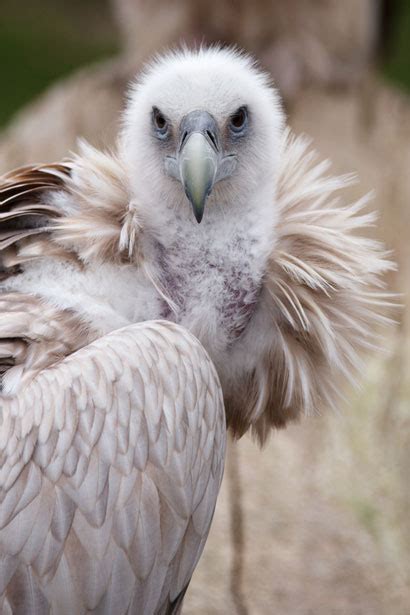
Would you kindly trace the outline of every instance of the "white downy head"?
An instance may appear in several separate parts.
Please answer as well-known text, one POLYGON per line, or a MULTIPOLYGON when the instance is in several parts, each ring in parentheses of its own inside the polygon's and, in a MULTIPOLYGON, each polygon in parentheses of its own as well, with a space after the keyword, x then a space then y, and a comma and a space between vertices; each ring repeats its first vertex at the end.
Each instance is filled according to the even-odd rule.
POLYGON ((171 222, 174 215, 196 224, 195 218, 205 226, 224 217, 232 221, 240 217, 243 225, 248 213, 254 220, 258 213, 264 218, 268 204, 272 216, 275 179, 284 125, 284 116, 278 95, 271 85, 267 76, 257 68, 251 58, 232 49, 211 48, 194 51, 184 50, 170 53, 153 61, 130 89, 128 105, 125 113, 120 151, 129 174, 133 196, 144 209, 163 225, 171 222))

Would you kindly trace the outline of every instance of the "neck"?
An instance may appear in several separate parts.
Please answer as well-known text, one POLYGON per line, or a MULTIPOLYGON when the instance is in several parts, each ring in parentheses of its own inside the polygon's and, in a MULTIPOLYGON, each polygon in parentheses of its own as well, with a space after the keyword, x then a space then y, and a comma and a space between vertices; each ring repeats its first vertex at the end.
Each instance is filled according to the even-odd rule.
POLYGON ((275 225, 274 204, 272 200, 272 187, 268 188, 269 199, 259 190, 248 202, 228 203, 218 202, 215 197, 208 202, 203 221, 200 226, 195 220, 186 201, 174 210, 170 209, 164 213, 166 224, 155 225, 154 240, 150 246, 157 265, 157 274, 165 293, 177 307, 174 315, 164 303, 163 317, 175 320, 193 332, 213 355, 218 349, 225 349, 242 334, 252 315, 260 290, 269 252, 272 248, 273 230, 275 225), (266 201, 266 207, 260 206, 266 201))

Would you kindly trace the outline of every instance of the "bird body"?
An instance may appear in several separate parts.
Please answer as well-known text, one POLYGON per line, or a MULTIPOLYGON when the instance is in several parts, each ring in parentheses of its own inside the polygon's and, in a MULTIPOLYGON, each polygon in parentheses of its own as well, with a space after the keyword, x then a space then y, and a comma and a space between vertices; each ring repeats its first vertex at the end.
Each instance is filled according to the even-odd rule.
MULTIPOLYGON (((301 415, 334 404, 340 391, 339 380, 352 379, 360 368, 360 351, 373 347, 375 326, 389 321, 384 314, 392 299, 383 290, 382 274, 392 268, 382 245, 359 234, 374 221, 374 215, 362 212, 367 199, 346 206, 338 195, 353 179, 328 175, 329 163, 318 162, 305 138, 294 138, 286 126, 277 93, 249 58, 234 51, 217 49, 172 53, 155 61, 131 88, 116 151, 104 153, 83 142, 77 155, 62 163, 28 167, 9 173, 0 180, 0 276, 0 360, 4 403, 24 409, 28 391, 68 362, 80 373, 83 360, 108 340, 116 339, 121 347, 135 323, 163 318, 193 333, 208 353, 220 379, 228 427, 236 438, 251 430, 264 443, 272 427, 279 427, 301 415)), ((211 441, 208 457, 219 461, 200 536, 205 540, 222 470, 224 433, 219 423, 217 437, 212 429, 203 432, 211 441)), ((144 394, 158 403, 157 377, 133 362, 128 365, 124 355, 123 370, 141 375, 144 394)), ((170 479, 165 457, 159 458, 154 487, 170 479)), ((114 378, 98 399, 109 407, 116 395, 114 378)), ((221 415, 215 380, 208 410, 214 418, 221 415)), ((169 349, 169 385, 175 393, 179 376, 169 349)), ((190 578, 184 574, 184 582, 167 584, 169 595, 178 596, 190 578)), ((181 436, 179 421, 172 422, 168 436, 175 445, 181 436)), ((190 562, 197 561, 204 542, 193 544, 190 562)), ((144 555, 151 530, 138 536, 144 555)), ((198 396, 211 376, 202 374, 204 382, 196 381, 198 396)), ((111 431, 113 443, 126 436, 111 431)), ((184 519, 194 514, 191 499, 184 519)), ((74 414, 78 411, 76 394, 71 399, 74 414)), ((183 472, 188 472, 192 460, 185 458, 183 472)), ((149 331, 169 326, 148 324, 149 331)), ((104 535, 107 541, 114 535, 110 527, 104 535)), ((15 486, 23 485, 16 469, 15 486)), ((128 558, 129 544, 120 546, 128 558)), ((163 387, 167 379, 161 370, 163 387)))

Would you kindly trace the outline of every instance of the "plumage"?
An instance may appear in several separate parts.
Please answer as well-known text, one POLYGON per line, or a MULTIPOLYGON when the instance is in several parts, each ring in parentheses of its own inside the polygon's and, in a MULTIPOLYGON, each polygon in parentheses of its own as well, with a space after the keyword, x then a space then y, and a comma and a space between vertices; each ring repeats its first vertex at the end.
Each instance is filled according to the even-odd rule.
POLYGON ((0 548, 2 561, 9 561, 7 579, 3 578, 2 611, 34 613, 37 600, 59 613, 79 613, 99 608, 99 612, 124 613, 135 600, 139 608, 130 612, 164 613, 188 583, 208 532, 222 476, 225 444, 225 417, 219 382, 214 367, 198 341, 181 328, 170 323, 151 322, 133 325, 104 336, 37 375, 18 395, 2 399, 1 458, 0 548), (144 368, 150 372, 162 401, 142 395, 150 383, 137 386, 144 368), (182 366, 176 373, 181 394, 176 400, 167 384, 169 361, 182 366), (177 425, 185 434, 184 446, 175 446, 175 431, 168 429, 182 411, 186 418, 177 425), (15 596, 15 587, 28 573, 32 574, 31 583, 36 597, 25 592, 15 596), (111 403, 100 403, 101 387, 112 390, 111 403), (73 403, 78 387, 84 390, 85 404, 73 403), (122 427, 126 435, 123 441, 117 437, 122 427), (68 596, 61 594, 63 578, 68 596), (213 443, 210 451, 207 445, 209 438, 213 443), (122 373, 125 364, 130 374, 122 373))
POLYGON ((294 137, 286 126, 278 94, 249 58, 235 51, 216 49, 172 53, 157 59, 131 87, 117 149, 103 153, 82 141, 78 154, 61 163, 21 168, 0 178, 0 345, 4 414, 0 443, 4 452, 3 493, 9 511, 0 539, 15 571, 3 578, 5 606, 13 608, 14 587, 34 587, 26 604, 53 604, 59 613, 72 594, 71 613, 99 607, 104 612, 177 612, 207 535, 222 473, 225 436, 218 380, 205 353, 184 329, 192 332, 207 351, 221 381, 227 425, 236 438, 251 430, 263 444, 271 430, 301 416, 336 404, 345 380, 354 381, 360 370, 361 353, 375 347, 377 327, 390 322, 386 314, 394 302, 383 286, 383 274, 393 267, 383 246, 363 234, 375 217, 365 211, 368 198, 345 204, 341 192, 353 182, 350 176, 332 177, 328 162, 320 162, 305 137, 294 137), (35 524, 46 498, 50 503, 37 538, 35 524), (24 519, 26 534, 12 532, 13 517, 24 519), (85 555, 81 574, 76 574, 72 553, 85 555), (38 488, 24 496, 29 472, 38 488), (158 318, 176 323, 135 325, 158 318))

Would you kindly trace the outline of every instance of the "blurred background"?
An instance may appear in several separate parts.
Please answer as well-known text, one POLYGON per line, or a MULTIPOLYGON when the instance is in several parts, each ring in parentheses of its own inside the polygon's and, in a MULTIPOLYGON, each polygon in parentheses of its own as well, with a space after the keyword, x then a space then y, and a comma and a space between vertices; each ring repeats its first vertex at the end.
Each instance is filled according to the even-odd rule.
MULTIPOLYGON (((380 223, 374 231, 392 250, 400 268, 386 283, 402 293, 405 304, 409 287, 410 225, 410 2, 401 0, 115 0, 2 0, 0 22, 1 93, 0 98, 0 173, 23 163, 57 160, 75 148, 77 136, 84 136, 97 146, 111 146, 115 140, 127 82, 150 55, 180 41, 235 43, 253 53, 273 76, 282 93, 289 122, 295 131, 309 134, 322 156, 332 158, 335 173, 356 171, 361 181, 346 197, 355 198, 368 191, 375 190, 374 206, 380 213, 380 223)), ((340 413, 309 418, 275 435, 262 452, 247 437, 229 447, 226 473, 210 538, 187 595, 184 613, 190 614, 410 615, 410 354, 409 309, 403 308, 396 331, 389 332, 382 355, 367 358, 361 391, 347 391, 347 403, 340 413)))

